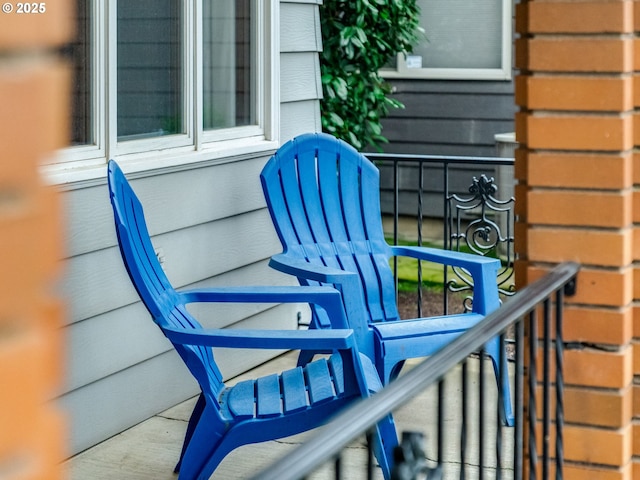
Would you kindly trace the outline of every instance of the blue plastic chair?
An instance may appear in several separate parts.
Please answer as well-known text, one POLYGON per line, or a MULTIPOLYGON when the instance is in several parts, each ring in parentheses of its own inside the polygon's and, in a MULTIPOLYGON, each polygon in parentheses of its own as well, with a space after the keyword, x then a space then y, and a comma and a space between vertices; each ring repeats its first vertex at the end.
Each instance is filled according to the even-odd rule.
MULTIPOLYGON (((272 257, 270 265, 274 268, 297 277, 301 285, 332 285, 342 291, 350 327, 354 330, 360 351, 373 360, 384 384, 396 377, 406 359, 431 355, 453 339, 476 324, 500 306, 496 278, 500 263, 497 259, 432 248, 388 245, 383 233, 379 191, 379 172, 376 166, 347 143, 323 133, 303 134, 285 144, 269 160, 262 171, 261 180, 268 207, 284 251, 272 257), (411 320, 400 320, 396 302, 395 280, 389 263, 392 256, 404 256, 463 268, 473 276, 474 288, 472 312, 411 320)), ((501 407, 502 419, 508 426, 513 424, 509 378, 505 375, 499 383, 503 400, 501 407)), ((500 364, 506 367, 506 356, 498 338, 486 345, 486 351, 492 360, 497 379, 500 380, 500 364)), ((323 329, 333 327, 331 319, 317 309, 313 309, 311 329, 323 329)), ((298 363, 303 364, 313 357, 313 352, 303 352, 298 363)))
MULTIPOLYGON (((312 429, 324 423, 341 408, 380 389, 381 383, 374 366, 367 357, 359 353, 352 330, 348 329, 340 293, 334 289, 323 287, 236 287, 181 291, 174 290, 157 260, 146 225, 142 206, 117 164, 110 160, 108 167, 108 182, 121 254, 131 280, 154 321, 171 342, 199 384, 202 391, 189 421, 180 460, 176 468, 180 479, 208 479, 225 456, 239 446, 288 436, 312 429), (187 312, 186 305, 193 302, 258 302, 262 303, 305 302, 313 303, 330 317, 337 329, 311 332, 295 330, 271 330, 205 329, 187 312), (263 349, 321 349, 336 352, 327 357, 279 374, 243 381, 232 387, 225 386, 211 347, 263 349)), ((393 419, 390 415, 379 424, 373 436, 374 452, 386 479, 390 476, 393 449, 398 443, 393 419)))

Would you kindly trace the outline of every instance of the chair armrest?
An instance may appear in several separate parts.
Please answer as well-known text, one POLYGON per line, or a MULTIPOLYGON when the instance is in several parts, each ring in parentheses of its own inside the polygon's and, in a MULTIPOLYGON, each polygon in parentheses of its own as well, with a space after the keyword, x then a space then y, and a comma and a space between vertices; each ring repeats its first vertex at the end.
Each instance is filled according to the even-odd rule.
POLYGON ((167 327, 162 329, 169 340, 176 344, 231 348, 311 350, 340 350, 351 349, 355 347, 355 341, 352 330, 347 329, 315 330, 260 330, 238 329, 205 329, 201 330, 173 328, 167 327))
POLYGON ((356 273, 332 267, 314 264, 297 258, 293 258, 285 254, 278 254, 271 257, 269 266, 279 271, 307 280, 336 285, 339 289, 348 310, 349 301, 361 294, 360 276, 356 273))
POLYGON ((347 271, 331 267, 311 263, 297 258, 293 258, 285 254, 278 254, 271 257, 269 266, 277 270, 297 277, 328 284, 341 284, 353 281, 358 282, 358 277, 357 273, 347 271))
POLYGON ((227 287, 179 291, 181 299, 184 304, 193 303, 215 302, 226 303, 311 303, 319 306, 324 309, 332 320, 333 328, 348 328, 342 298, 339 291, 330 287, 296 286, 283 287, 271 286, 254 286, 250 287, 227 287))
MULTIPOLYGON (((295 276, 300 279, 335 285, 340 291, 347 316, 350 320, 348 327, 353 328, 358 336, 365 335, 368 326, 359 320, 365 307, 364 295, 359 276, 357 273, 326 266, 314 264, 285 254, 278 254, 271 257, 269 266, 279 271, 295 276)), ((331 316, 329 320, 334 328, 337 328, 334 320, 331 316)))
POLYGON ((450 266, 462 268, 469 272, 473 279, 474 287, 473 311, 482 314, 487 314, 498 308, 500 304, 497 283, 497 274, 501 264, 498 259, 490 258, 479 255, 427 247, 397 246, 390 246, 394 256, 405 256, 450 266))
POLYGON ((392 246, 391 248, 394 255, 399 256, 405 256, 463 268, 470 270, 481 268, 493 268, 494 273, 496 273, 501 264, 499 260, 474 254, 434 248, 428 247, 400 246, 392 246))

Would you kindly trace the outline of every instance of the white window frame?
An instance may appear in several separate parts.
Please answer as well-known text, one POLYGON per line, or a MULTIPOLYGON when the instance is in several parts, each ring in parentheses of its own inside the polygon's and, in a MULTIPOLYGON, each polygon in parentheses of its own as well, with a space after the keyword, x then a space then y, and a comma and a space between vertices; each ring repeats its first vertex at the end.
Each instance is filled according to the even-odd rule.
POLYGON ((443 80, 488 80, 507 81, 512 79, 512 21, 513 11, 512 0, 502 0, 501 41, 501 68, 431 68, 427 67, 417 68, 408 68, 404 54, 398 54, 395 68, 385 68, 379 73, 386 79, 420 79, 443 80))
POLYGON ((182 1, 184 54, 183 59, 183 122, 185 133, 137 140, 117 141, 117 0, 97 0, 90 3, 91 12, 92 114, 91 127, 95 144, 72 146, 57 152, 47 161, 43 169, 49 183, 58 184, 104 178, 108 159, 117 159, 129 171, 152 170, 204 162, 218 162, 244 158, 248 155, 272 151, 279 146, 280 103, 279 90, 279 0, 255 0, 256 10, 254 46, 256 62, 254 75, 255 79, 256 125, 208 131, 203 130, 202 88, 203 84, 202 5, 204 0, 186 0, 182 1))

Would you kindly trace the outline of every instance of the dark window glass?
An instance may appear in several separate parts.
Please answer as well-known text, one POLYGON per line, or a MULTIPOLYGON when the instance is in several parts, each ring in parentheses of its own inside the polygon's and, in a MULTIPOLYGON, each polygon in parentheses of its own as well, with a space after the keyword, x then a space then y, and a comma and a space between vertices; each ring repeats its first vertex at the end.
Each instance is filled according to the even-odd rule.
POLYGON ((125 140, 183 133, 182 40, 181 2, 177 0, 119 0, 117 6, 117 134, 119 140, 125 140))

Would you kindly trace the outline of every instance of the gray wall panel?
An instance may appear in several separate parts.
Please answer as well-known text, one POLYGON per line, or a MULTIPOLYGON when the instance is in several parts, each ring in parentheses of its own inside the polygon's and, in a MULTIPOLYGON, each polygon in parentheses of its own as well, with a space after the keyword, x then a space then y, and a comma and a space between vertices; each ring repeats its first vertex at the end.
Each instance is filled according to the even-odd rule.
POLYGON ((495 134, 513 131, 516 108, 513 97, 513 82, 475 81, 393 80, 394 97, 405 104, 405 109, 392 109, 383 123, 383 133, 391 142, 383 147, 386 152, 450 155, 495 156, 495 134))
POLYGON ((304 133, 321 131, 322 127, 320 117, 320 102, 316 99, 304 101, 287 103, 282 105, 281 137, 283 142, 304 133))
POLYGON ((287 25, 287 30, 281 29, 281 52, 306 52, 321 51, 322 45, 319 12, 317 7, 312 4, 283 3, 281 6, 280 17, 282 25, 287 25))
POLYGON ((315 99, 321 98, 322 94, 322 89, 320 79, 320 70, 318 54, 314 52, 310 53, 305 52, 303 53, 283 53, 281 56, 281 101, 285 103, 295 101, 315 99))

